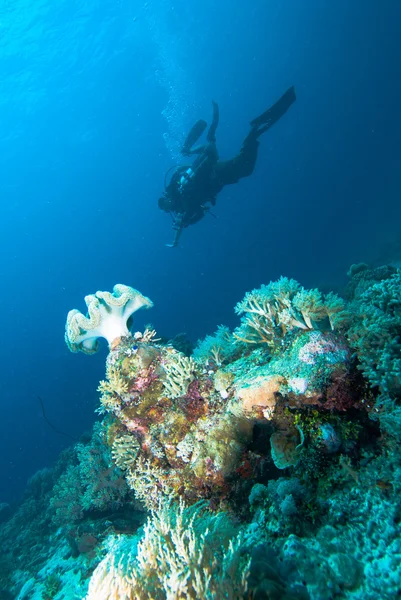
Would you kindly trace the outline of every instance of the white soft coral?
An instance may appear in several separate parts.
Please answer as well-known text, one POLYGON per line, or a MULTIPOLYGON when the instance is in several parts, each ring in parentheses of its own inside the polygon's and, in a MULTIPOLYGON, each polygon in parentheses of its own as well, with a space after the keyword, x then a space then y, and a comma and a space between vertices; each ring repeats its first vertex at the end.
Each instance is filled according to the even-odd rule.
POLYGON ((93 295, 86 296, 85 300, 88 310, 87 317, 75 308, 68 313, 66 325, 65 340, 69 348, 73 352, 81 351, 87 354, 95 353, 98 349, 98 339, 104 337, 107 341, 110 348, 114 346, 120 338, 129 335, 128 321, 132 314, 141 308, 149 308, 153 306, 152 301, 133 288, 122 284, 118 284, 113 287, 113 293, 98 291, 93 295))

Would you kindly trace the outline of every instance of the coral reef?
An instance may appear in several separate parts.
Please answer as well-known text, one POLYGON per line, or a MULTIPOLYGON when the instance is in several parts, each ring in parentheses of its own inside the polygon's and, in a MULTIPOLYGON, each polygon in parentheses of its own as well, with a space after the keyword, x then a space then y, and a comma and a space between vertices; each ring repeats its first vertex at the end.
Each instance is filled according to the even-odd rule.
MULTIPOLYGON (((248 486, 248 480, 264 469, 284 469, 297 463, 306 438, 300 421, 296 423, 297 412, 306 413, 313 408, 321 415, 322 432, 333 426, 324 420, 334 411, 345 412, 351 407, 364 412, 362 392, 346 385, 352 376, 353 367, 349 350, 343 335, 332 331, 335 315, 345 312, 345 303, 333 298, 325 303, 315 290, 310 293, 294 281, 283 279, 266 287, 272 306, 280 305, 276 312, 282 318, 284 310, 303 320, 303 327, 286 327, 280 334, 280 353, 272 353, 272 346, 266 351, 262 338, 259 347, 236 340, 226 328, 220 327, 216 335, 207 337, 205 343, 199 343, 192 359, 147 333, 124 337, 111 350, 107 359, 106 380, 100 383, 101 411, 110 416, 103 424, 104 438, 112 450, 112 456, 124 473, 129 486, 149 508, 154 507, 163 495, 180 497, 191 503, 200 498, 205 498, 218 505, 230 504, 239 490, 248 486), (270 427, 263 449, 254 450, 257 426, 270 427), (312 328, 312 317, 327 319, 327 331, 312 328), (329 305, 341 308, 330 313, 329 305), (283 301, 289 298, 296 309, 283 301)), ((244 303, 255 302, 246 296, 244 303)))
POLYGON ((150 301, 134 289, 116 285, 112 294, 98 292, 87 301, 88 318, 73 310, 68 319, 66 341, 71 350, 96 351, 98 336, 105 336, 109 343, 105 379, 99 383, 99 419, 90 438, 67 450, 53 469, 40 472, 30 482, 26 497, 16 510, 4 506, 0 535, 4 555, 0 562, 0 593, 23 600, 82 598, 93 600, 147 598, 177 600, 186 598, 276 600, 391 600, 401 595, 401 511, 398 498, 401 491, 401 462, 398 444, 401 438, 401 274, 394 268, 371 269, 365 264, 351 266, 345 300, 334 294, 305 289, 295 280, 283 278, 248 293, 235 309, 242 321, 233 332, 223 326, 199 343, 192 354, 157 336, 153 326, 131 335, 129 316, 141 306, 150 307, 150 301))
POLYGON ((113 463, 110 451, 101 436, 101 426, 97 423, 89 440, 83 441, 63 453, 54 468, 41 470, 30 479, 25 497, 20 505, 0 528, 0 541, 2 548, 2 558, 0 562, 0 598, 6 598, 6 590, 10 591, 10 597, 22 600, 50 598, 84 598, 87 586, 85 579, 99 561, 98 552, 107 536, 111 534, 135 532, 145 519, 142 508, 127 485, 121 471, 113 463))

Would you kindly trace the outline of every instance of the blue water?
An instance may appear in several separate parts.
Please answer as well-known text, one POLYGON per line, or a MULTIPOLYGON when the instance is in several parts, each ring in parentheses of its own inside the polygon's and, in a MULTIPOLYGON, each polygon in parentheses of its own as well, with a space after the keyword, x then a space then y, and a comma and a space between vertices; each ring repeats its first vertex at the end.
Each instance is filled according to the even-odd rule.
POLYGON ((220 0, 198 2, 157 0, 147 1, 4 0, 0 9, 0 90, 1 284, 0 304, 2 329, 0 449, 0 502, 18 499, 29 476, 37 469, 51 464, 70 441, 52 430, 43 419, 38 396, 43 399, 49 420, 77 438, 94 423, 98 380, 103 377, 106 348, 94 357, 70 354, 62 339, 66 314, 72 308, 84 309, 83 296, 99 289, 108 291, 117 281, 135 287, 155 301, 154 310, 136 316, 138 330, 151 320, 159 334, 169 337, 184 331, 193 340, 212 332, 218 324, 237 325, 233 307, 249 289, 284 275, 294 277, 306 286, 342 284, 349 264, 358 261, 376 262, 387 245, 399 239, 401 210, 401 5, 398 0, 350 0, 296 2, 220 0), (171 239, 171 220, 156 207, 167 169, 177 161, 179 145, 195 120, 211 118, 211 98, 220 104, 221 117, 216 139, 222 159, 236 154, 252 119, 270 105, 291 85, 296 85, 297 101, 279 123, 263 137, 254 176, 222 191, 213 214, 184 232, 179 248, 172 250, 163 245, 171 239))

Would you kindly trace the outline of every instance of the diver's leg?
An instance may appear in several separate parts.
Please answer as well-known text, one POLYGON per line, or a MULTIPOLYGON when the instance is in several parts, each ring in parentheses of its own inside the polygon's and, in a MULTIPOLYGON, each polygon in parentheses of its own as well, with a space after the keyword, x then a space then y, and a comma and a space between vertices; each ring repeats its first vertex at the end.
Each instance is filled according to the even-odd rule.
POLYGON ((216 135, 215 137, 217 127, 219 122, 219 108, 216 102, 212 101, 213 107, 213 114, 212 123, 209 129, 207 136, 207 141, 210 142, 216 142, 216 135))
POLYGON ((259 144, 257 137, 259 136, 253 135, 252 129, 251 132, 245 139, 240 150, 240 152, 237 158, 237 166, 239 178, 248 177, 253 173, 256 163, 257 159, 259 144))
POLYGON ((296 99, 294 86, 291 86, 285 93, 276 103, 258 117, 251 121, 251 126, 254 128, 258 128, 263 125, 263 131, 260 131, 260 134, 267 130, 281 118, 296 99))
POLYGON ((242 178, 250 176, 253 172, 256 164, 258 152, 259 143, 257 139, 256 130, 252 130, 245 139, 240 150, 239 154, 230 160, 224 161, 219 161, 216 168, 216 175, 218 180, 222 186, 236 183, 242 178))

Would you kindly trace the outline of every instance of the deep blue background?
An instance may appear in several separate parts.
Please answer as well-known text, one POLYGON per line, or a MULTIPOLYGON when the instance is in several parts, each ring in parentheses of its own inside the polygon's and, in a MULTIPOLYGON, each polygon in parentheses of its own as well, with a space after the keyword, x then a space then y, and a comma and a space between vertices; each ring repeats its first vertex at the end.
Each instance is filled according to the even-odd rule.
POLYGON ((399 0, 312 0, 308 2, 256 0, 151 1, 7 0, 0 9, 0 123, 1 251, 0 308, 2 331, 0 421, 0 502, 18 498, 28 477, 37 469, 51 464, 69 440, 58 435, 43 421, 37 396, 42 396, 52 422, 77 437, 94 422, 98 380, 103 377, 106 348, 95 357, 69 354, 62 338, 66 314, 73 307, 84 310, 83 295, 121 283, 134 286, 154 300, 154 310, 137 316, 138 329, 150 320, 161 335, 172 336, 185 330, 194 341, 224 323, 233 326, 238 322, 232 308, 247 290, 283 275, 295 277, 306 286, 341 283, 351 262, 375 260, 387 242, 399 238, 401 209, 401 77, 401 5, 399 0), (212 97, 220 103, 221 117, 217 140, 222 159, 237 153, 251 119, 272 103, 292 84, 296 86, 298 101, 262 141, 257 168, 251 178, 223 191, 212 216, 183 233, 181 247, 172 251, 163 246, 171 237, 169 217, 157 209, 165 172, 177 159, 177 149, 190 125, 199 118, 210 119, 212 97))

